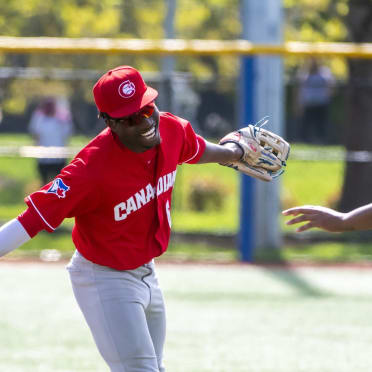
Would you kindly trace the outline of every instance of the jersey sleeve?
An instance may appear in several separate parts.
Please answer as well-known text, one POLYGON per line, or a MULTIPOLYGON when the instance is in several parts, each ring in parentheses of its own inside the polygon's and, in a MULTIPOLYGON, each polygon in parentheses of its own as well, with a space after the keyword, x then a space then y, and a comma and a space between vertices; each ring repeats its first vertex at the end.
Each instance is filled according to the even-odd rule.
POLYGON ((17 218, 17 220, 21 223, 23 227, 31 238, 35 236, 41 231, 45 229, 46 229, 46 227, 43 221, 38 214, 34 208, 30 207, 27 208, 27 209, 20 214, 17 218))
POLYGON ((185 163, 192 164, 197 163, 204 152, 206 145, 204 138, 194 132, 193 128, 189 122, 185 122, 183 126, 184 134, 184 141, 182 151, 180 157, 179 164, 185 163))
POLYGON ((84 214, 95 209, 100 201, 100 182, 99 178, 94 176, 100 171, 90 171, 84 159, 76 157, 68 166, 67 165, 54 180, 37 191, 25 198, 26 204, 34 209, 44 224, 47 231, 52 232, 62 223, 65 218, 69 218, 84 214))

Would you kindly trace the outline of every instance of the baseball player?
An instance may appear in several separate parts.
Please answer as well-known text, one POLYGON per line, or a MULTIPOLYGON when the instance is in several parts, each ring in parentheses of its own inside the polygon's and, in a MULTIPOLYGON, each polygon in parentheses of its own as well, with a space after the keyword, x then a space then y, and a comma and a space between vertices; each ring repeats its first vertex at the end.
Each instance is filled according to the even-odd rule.
POLYGON ((98 349, 112 372, 164 372, 162 360, 165 335, 165 311, 163 297, 156 277, 153 259, 166 251, 170 235, 171 221, 171 195, 178 165, 184 163, 192 164, 214 162, 230 166, 266 181, 280 174, 289 152, 289 146, 284 140, 272 133, 253 126, 229 134, 218 144, 210 143, 195 133, 190 123, 169 113, 159 112, 155 100, 158 94, 156 90, 146 85, 140 73, 130 66, 120 66, 105 73, 94 86, 93 94, 100 116, 108 126, 75 156, 54 180, 25 198, 28 209, 0 228, 0 256, 8 253, 33 237, 42 230, 53 232, 66 217, 75 217, 72 237, 76 250, 67 267, 75 297, 90 329, 98 349), (273 146, 264 146, 264 139, 273 146))
POLYGON ((296 216, 287 222, 287 225, 292 225, 304 222, 306 222, 295 230, 298 232, 302 232, 314 228, 319 228, 331 232, 342 232, 360 230, 367 230, 372 229, 372 204, 368 204, 355 209, 347 213, 342 213, 326 207, 318 206, 310 206, 308 205, 291 208, 284 211, 282 213, 287 216, 296 216))

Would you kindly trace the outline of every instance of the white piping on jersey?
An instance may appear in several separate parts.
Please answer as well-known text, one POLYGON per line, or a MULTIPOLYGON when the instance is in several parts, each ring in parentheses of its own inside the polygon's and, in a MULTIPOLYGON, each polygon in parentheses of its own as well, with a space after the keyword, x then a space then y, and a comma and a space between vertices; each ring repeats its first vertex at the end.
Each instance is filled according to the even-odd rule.
POLYGON ((174 186, 176 175, 176 170, 164 175, 159 178, 156 186, 151 185, 150 183, 146 186, 138 191, 127 199, 126 202, 122 202, 118 204, 114 207, 114 217, 115 221, 120 221, 126 219, 129 214, 138 210, 149 202, 168 190, 174 186))
POLYGON ((196 157, 199 152, 199 146, 200 148, 199 142, 197 139, 196 143, 197 141, 197 148, 196 152, 192 157, 187 160, 185 160, 185 164, 186 163, 190 161, 196 157))
POLYGON ((29 196, 28 198, 30 201, 32 205, 41 218, 48 227, 54 231, 56 229, 52 227, 45 219, 34 203, 32 200, 33 199, 29 196))

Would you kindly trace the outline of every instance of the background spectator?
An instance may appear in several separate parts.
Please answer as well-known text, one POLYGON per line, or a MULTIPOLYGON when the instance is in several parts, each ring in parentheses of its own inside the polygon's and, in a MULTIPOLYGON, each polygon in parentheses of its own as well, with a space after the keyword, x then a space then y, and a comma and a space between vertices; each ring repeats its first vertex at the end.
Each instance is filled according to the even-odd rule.
POLYGON ((329 68, 320 65, 316 59, 311 59, 305 69, 300 71, 298 78, 299 84, 297 103, 297 113, 300 119, 302 138, 305 142, 316 143, 327 143, 327 131, 329 116, 329 110, 332 93, 332 89, 334 82, 333 76, 329 68))
MULTIPOLYGON (((73 131, 73 125, 68 105, 51 97, 48 97, 41 102, 32 115, 29 125, 29 129, 30 133, 34 139, 37 146, 54 147, 62 147, 66 146, 73 131)), ((38 158, 38 171, 43 184, 50 182, 55 176, 59 174, 61 170, 66 164, 66 158, 38 158)))

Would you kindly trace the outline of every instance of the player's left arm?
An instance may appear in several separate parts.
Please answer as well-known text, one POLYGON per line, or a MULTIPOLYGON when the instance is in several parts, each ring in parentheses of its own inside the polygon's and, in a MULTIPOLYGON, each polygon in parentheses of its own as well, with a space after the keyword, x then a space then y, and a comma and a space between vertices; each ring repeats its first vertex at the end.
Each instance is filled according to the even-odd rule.
POLYGON ((243 153, 240 147, 230 142, 228 145, 223 146, 209 142, 209 141, 205 140, 206 145, 203 154, 199 160, 197 164, 208 163, 222 163, 238 161, 242 157, 243 153))
POLYGON ((268 119, 266 117, 254 125, 251 124, 237 131, 229 133, 219 141, 219 145, 215 145, 208 143, 205 153, 199 160, 200 163, 216 162, 222 165, 230 167, 242 173, 260 180, 268 182, 281 175, 285 169, 290 150, 290 145, 280 136, 261 127, 267 123, 268 119))

